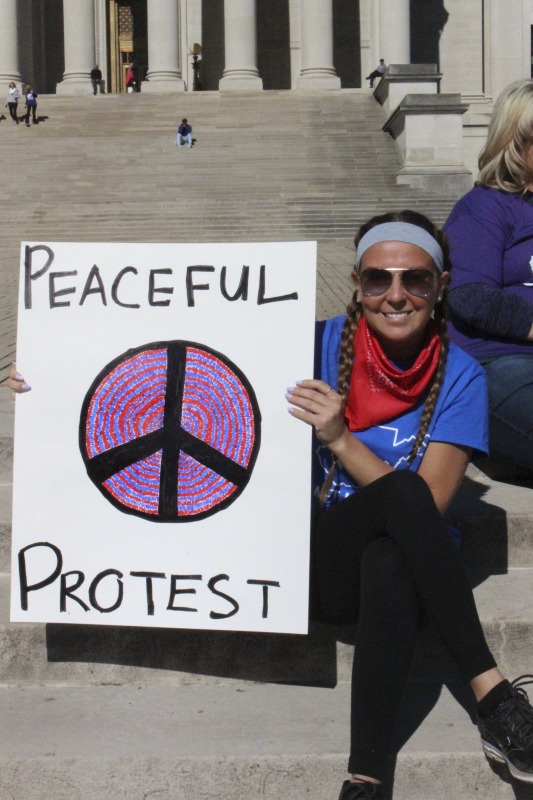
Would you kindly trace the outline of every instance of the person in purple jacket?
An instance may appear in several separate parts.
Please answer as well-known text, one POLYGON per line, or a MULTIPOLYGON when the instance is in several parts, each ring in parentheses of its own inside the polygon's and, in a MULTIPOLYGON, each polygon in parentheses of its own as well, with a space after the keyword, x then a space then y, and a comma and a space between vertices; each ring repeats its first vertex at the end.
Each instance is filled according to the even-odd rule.
POLYGON ((39 124, 36 116, 37 104, 37 92, 34 91, 31 85, 27 85, 25 93, 26 102, 25 100, 26 110, 25 121, 26 127, 30 127, 30 112, 32 116, 32 120, 33 124, 39 124))
POLYGON ((449 243, 452 268, 448 300, 450 312, 450 338, 484 365, 488 381, 490 412, 490 453, 533 470, 533 80, 526 79, 513 82, 503 90, 497 100, 489 127, 487 141, 479 157, 479 179, 475 187, 456 204, 444 227, 449 243))

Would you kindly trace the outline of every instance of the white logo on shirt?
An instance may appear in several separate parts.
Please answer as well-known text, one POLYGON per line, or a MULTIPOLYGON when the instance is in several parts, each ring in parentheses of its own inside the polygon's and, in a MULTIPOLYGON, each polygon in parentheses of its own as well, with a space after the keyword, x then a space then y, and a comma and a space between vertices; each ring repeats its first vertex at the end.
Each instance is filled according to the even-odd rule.
MULTIPOLYGON (((533 255, 530 259, 529 264, 533 274, 533 255)), ((533 283, 529 283, 525 282, 524 283, 523 285, 528 286, 533 286, 533 283)))

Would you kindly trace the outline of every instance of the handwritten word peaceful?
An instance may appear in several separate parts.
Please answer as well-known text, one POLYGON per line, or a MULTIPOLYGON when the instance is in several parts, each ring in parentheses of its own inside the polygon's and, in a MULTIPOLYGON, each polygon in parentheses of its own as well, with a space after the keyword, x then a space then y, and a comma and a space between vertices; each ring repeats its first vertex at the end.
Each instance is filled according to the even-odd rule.
POLYGON ((180 281, 188 307, 196 306, 198 293, 216 291, 228 302, 252 300, 257 306, 299 299, 295 291, 269 296, 267 286, 267 268, 264 264, 252 270, 249 265, 229 268, 224 265, 219 266, 198 264, 181 267, 177 270, 169 267, 147 269, 129 265, 112 270, 108 269, 102 270, 94 263, 90 268, 55 271, 51 270, 55 257, 53 250, 48 245, 38 245, 31 247, 26 245, 24 267, 24 308, 30 311, 33 307, 33 289, 44 280, 49 284, 46 301, 49 309, 67 308, 73 305, 83 306, 87 303, 98 303, 105 307, 110 303, 126 309, 138 309, 143 305, 155 307, 168 307, 180 281))

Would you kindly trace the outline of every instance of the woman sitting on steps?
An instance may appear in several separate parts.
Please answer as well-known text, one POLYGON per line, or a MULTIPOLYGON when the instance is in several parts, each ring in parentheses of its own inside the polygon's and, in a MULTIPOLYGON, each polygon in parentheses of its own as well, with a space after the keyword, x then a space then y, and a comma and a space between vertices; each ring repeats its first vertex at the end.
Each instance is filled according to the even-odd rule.
POLYGON ((336 622, 357 620, 351 694, 351 742, 348 769, 352 777, 343 784, 339 800, 384 799, 382 782, 391 753, 393 732, 412 660, 420 614, 433 623, 465 682, 469 683, 477 704, 477 722, 486 756, 506 764, 515 779, 533 784, 533 710, 522 687, 524 678, 509 683, 500 672, 485 640, 468 579, 457 546, 441 516, 458 489, 473 451, 487 453, 487 397, 483 369, 469 356, 447 341, 443 304, 450 273, 444 236, 422 215, 407 211, 373 218, 361 228, 355 244, 354 295, 346 316, 327 320, 321 331, 320 378, 300 381, 287 392, 292 416, 314 427, 318 443, 318 456, 325 480, 321 490, 322 508, 314 523, 314 576, 323 618, 336 622))

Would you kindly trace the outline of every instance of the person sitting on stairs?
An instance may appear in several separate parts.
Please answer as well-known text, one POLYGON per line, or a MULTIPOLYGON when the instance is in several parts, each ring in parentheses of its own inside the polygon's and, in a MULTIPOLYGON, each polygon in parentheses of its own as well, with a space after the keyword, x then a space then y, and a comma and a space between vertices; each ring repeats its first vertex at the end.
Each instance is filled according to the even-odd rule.
POLYGON ((506 764, 513 778, 533 785, 533 709, 522 686, 533 681, 533 676, 523 676, 510 683, 498 668, 484 636, 468 577, 452 532, 441 517, 459 487, 472 453, 487 453, 487 390, 482 366, 447 339, 444 304, 449 277, 449 261, 445 238, 426 217, 411 210, 372 218, 358 232, 353 273, 354 294, 346 315, 318 323, 318 378, 299 381, 286 392, 293 417, 314 427, 317 483, 322 509, 317 512, 313 525, 312 584, 319 618, 335 623, 357 621, 351 692, 351 742, 348 769, 351 776, 342 786, 339 800, 384 800, 384 780, 392 757, 394 730, 413 657, 420 618, 432 622, 465 683, 469 684, 476 702, 478 727, 486 757, 506 764))
POLYGON ((186 142, 191 149, 193 144, 192 139, 192 128, 190 124, 188 124, 187 118, 183 118, 178 130, 176 138, 176 145, 180 147, 186 142))
POLYGON ((387 69, 387 66, 383 58, 381 58, 379 64, 374 71, 373 71, 365 78, 370 81, 370 88, 373 88, 375 78, 381 79, 387 69))

